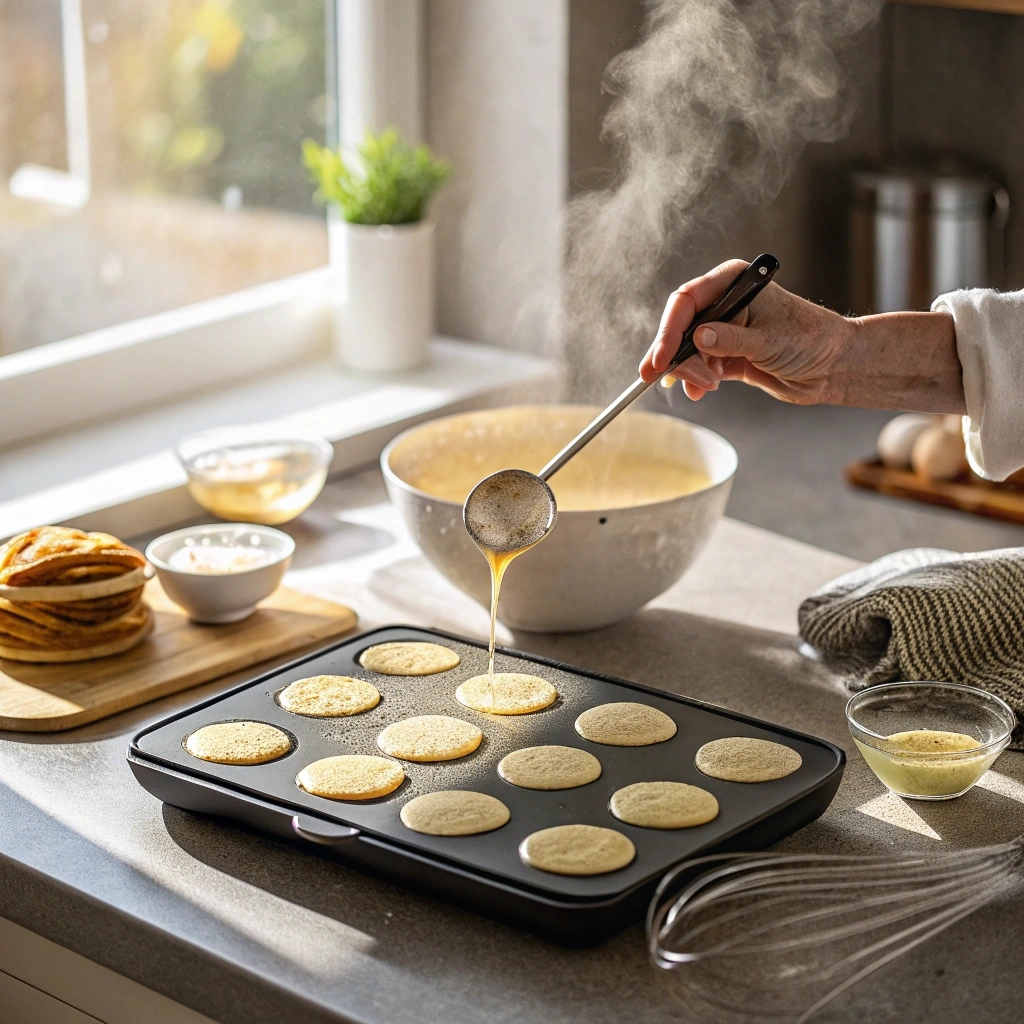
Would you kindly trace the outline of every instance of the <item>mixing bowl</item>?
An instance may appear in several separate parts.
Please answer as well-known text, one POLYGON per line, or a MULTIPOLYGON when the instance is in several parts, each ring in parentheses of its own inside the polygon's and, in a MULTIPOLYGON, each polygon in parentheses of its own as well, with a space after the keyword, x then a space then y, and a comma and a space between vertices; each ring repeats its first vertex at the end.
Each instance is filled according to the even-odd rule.
MULTIPOLYGON (((725 508, 738 460, 734 448, 718 434, 663 414, 633 411, 618 418, 550 481, 558 502, 558 518, 550 536, 512 563, 504 577, 498 616, 510 628, 531 631, 581 631, 624 620, 678 580, 701 551, 725 508)), ((451 582, 489 608, 490 578, 486 560, 470 539, 462 521, 462 504, 470 489, 483 477, 504 467, 536 471, 600 411, 597 406, 555 405, 512 407, 453 415, 412 428, 395 438, 382 453, 381 462, 388 493, 424 554, 451 582)))

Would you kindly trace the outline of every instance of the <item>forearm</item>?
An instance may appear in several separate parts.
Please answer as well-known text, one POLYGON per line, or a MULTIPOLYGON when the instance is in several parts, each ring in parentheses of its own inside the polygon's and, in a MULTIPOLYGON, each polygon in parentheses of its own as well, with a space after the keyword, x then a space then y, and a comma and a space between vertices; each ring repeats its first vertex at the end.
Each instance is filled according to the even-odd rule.
POLYGON ((966 408, 961 366, 958 357, 953 317, 943 312, 896 312, 851 319, 843 344, 838 347, 830 376, 835 393, 829 398, 835 404, 919 412, 965 414, 966 408))

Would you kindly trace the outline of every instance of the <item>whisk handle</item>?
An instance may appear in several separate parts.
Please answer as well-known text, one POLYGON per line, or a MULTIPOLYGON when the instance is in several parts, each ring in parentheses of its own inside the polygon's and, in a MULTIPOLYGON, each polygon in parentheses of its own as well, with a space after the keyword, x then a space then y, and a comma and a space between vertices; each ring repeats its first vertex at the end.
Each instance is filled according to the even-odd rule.
POLYGON ((766 253, 757 257, 734 280, 722 295, 710 306, 696 314, 691 324, 683 334, 679 350, 665 372, 670 373, 688 358, 698 353, 693 338, 696 329, 706 323, 729 321, 745 308, 769 284, 781 265, 776 257, 766 253))

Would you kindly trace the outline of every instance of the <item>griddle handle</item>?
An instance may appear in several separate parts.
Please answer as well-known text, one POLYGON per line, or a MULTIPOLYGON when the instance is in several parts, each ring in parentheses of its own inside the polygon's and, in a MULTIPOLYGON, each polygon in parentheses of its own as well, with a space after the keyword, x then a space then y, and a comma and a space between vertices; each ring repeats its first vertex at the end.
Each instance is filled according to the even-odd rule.
POLYGON ((297 836, 319 845, 334 846, 345 844, 355 839, 360 835, 360 831, 352 827, 330 822, 307 815, 297 814, 292 817, 291 822, 292 829, 297 836))

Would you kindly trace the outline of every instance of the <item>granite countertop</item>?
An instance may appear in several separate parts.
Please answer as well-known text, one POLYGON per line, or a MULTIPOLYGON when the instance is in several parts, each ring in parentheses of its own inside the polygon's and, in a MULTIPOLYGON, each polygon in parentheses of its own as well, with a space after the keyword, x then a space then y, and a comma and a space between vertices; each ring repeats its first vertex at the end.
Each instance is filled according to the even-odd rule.
MULTIPOLYGON (((587 1021, 591 1024, 693 1020, 679 1002, 673 977, 650 966, 639 924, 590 950, 564 948, 294 848, 162 805, 135 782, 124 757, 129 737, 146 724, 240 680, 232 677, 74 731, 48 735, 0 734, 0 914, 226 1024, 357 1021, 378 1024, 587 1021)), ((887 794, 854 751, 842 717, 845 694, 837 681, 799 651, 794 617, 800 598, 854 562, 726 519, 697 563, 681 582, 629 621, 594 633, 571 635, 506 634, 501 641, 522 649, 712 702, 822 736, 846 748, 850 758, 841 790, 825 816, 780 844, 790 851, 857 852, 972 845, 1002 841, 1024 832, 1024 756, 1005 752, 980 786, 956 802, 907 804, 887 794)), ((293 531, 300 543, 290 585, 355 606, 364 629, 393 622, 429 625, 470 636, 485 636, 487 613, 444 581, 417 552, 386 503, 378 473, 368 472, 332 484, 293 531)), ((1024 900, 1017 896, 971 916, 836 1000, 816 1020, 928 1021, 1020 1019, 1024 998, 1018 982, 1024 900)))

